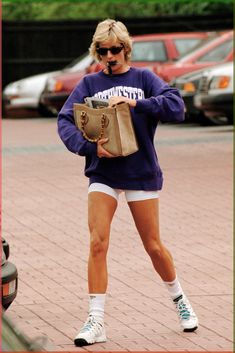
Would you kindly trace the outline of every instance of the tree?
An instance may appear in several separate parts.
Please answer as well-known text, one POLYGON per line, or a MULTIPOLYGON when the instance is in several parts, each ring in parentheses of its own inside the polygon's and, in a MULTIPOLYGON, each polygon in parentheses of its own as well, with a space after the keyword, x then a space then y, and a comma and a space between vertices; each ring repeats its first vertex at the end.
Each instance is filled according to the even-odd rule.
POLYGON ((85 0, 81 1, 77 0, 64 1, 46 0, 42 1, 22 0, 2 0, 2 20, 48 20, 69 19, 73 20, 80 19, 103 19, 108 17, 113 18, 160 16, 167 15, 180 15, 195 14, 199 15, 227 13, 231 14, 233 7, 233 0, 209 0, 205 1, 189 0, 129 0, 128 2, 123 0, 102 0, 98 2, 93 0, 85 0))

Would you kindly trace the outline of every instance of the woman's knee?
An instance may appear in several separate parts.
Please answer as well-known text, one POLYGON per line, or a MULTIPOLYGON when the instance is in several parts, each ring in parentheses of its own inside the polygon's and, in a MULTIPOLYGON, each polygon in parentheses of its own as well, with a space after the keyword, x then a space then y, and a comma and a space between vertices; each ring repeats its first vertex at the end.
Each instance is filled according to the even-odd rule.
POLYGON ((150 257, 151 258, 156 260, 156 259, 160 261, 164 256, 165 254, 165 249, 163 245, 156 242, 153 242, 146 244, 145 248, 147 252, 150 257))
POLYGON ((106 257, 106 256, 108 249, 108 237, 104 237, 99 235, 97 232, 93 232, 93 234, 91 234, 90 245, 90 253, 92 257, 99 258, 106 257))

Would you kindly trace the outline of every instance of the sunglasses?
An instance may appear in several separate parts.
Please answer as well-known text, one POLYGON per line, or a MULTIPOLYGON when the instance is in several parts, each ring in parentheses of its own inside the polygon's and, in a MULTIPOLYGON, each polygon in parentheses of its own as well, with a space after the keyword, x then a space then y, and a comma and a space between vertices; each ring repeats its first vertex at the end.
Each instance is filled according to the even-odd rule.
POLYGON ((118 47, 114 46, 109 48, 103 48, 101 47, 96 49, 97 53, 102 56, 108 55, 107 54, 109 50, 113 55, 119 54, 122 50, 124 47, 123 45, 118 47))

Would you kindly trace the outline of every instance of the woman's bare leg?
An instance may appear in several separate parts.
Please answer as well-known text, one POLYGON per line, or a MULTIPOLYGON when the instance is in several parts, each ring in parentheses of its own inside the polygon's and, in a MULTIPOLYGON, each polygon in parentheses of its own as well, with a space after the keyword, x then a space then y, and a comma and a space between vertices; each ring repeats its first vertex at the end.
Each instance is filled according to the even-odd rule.
POLYGON ((104 193, 100 192, 91 192, 88 196, 88 221, 90 233, 90 251, 88 263, 88 281, 89 293, 105 293, 107 289, 108 277, 106 258, 107 253, 109 244, 110 228, 111 222, 114 214, 117 207, 117 203, 116 199, 104 193))
POLYGON ((128 204, 131 211, 138 231, 142 240, 144 246, 151 259, 152 262, 155 269, 163 280, 164 281, 169 282, 173 281, 176 277, 176 273, 172 257, 169 251, 162 243, 160 239, 159 220, 159 199, 148 199, 150 200, 137 201, 129 202, 128 204))

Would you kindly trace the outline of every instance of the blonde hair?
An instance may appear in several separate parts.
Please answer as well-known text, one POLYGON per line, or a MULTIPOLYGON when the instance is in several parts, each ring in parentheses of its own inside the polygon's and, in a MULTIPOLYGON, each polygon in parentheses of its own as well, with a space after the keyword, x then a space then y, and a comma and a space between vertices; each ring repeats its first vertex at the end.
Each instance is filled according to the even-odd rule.
POLYGON ((97 25, 95 33, 94 33, 91 45, 89 49, 91 56, 95 58, 96 60, 100 61, 101 59, 99 55, 96 50, 102 42, 109 40, 114 41, 118 41, 124 45, 125 53, 125 57, 126 61, 129 61, 131 57, 132 43, 131 37, 130 36, 126 27, 122 22, 113 20, 114 19, 106 19, 97 25))

